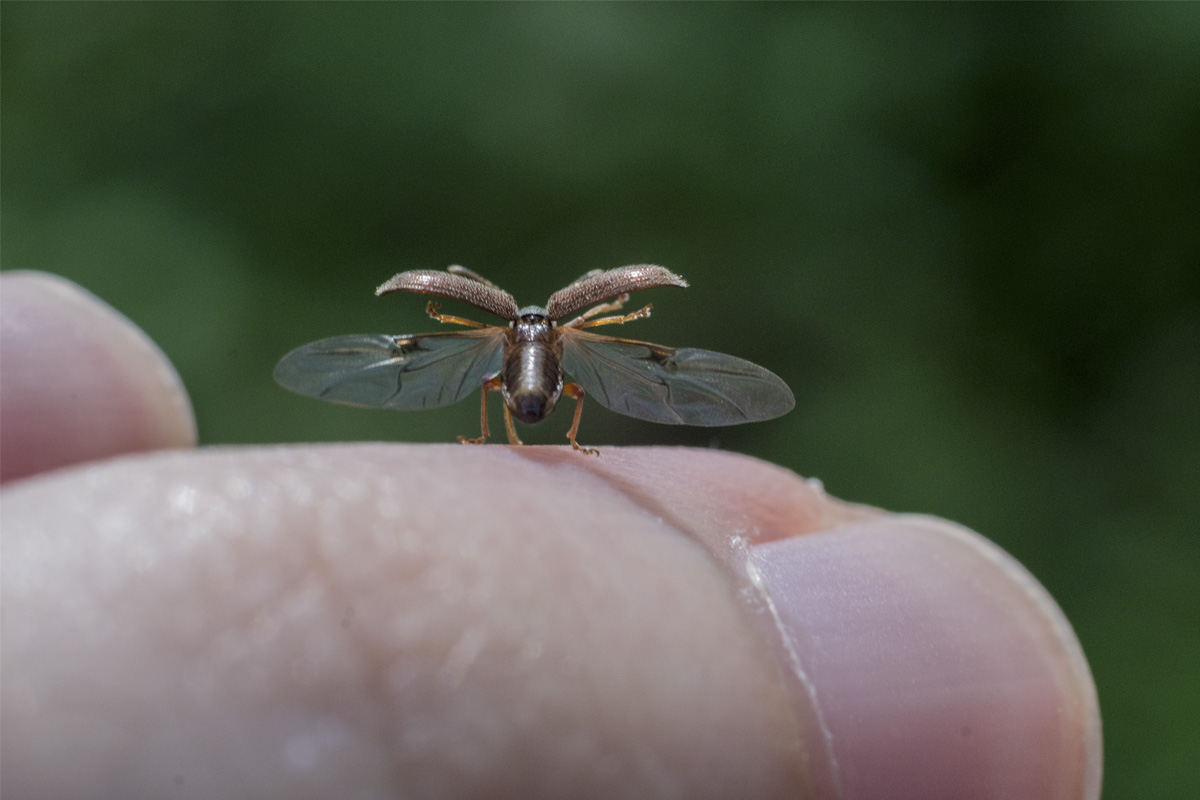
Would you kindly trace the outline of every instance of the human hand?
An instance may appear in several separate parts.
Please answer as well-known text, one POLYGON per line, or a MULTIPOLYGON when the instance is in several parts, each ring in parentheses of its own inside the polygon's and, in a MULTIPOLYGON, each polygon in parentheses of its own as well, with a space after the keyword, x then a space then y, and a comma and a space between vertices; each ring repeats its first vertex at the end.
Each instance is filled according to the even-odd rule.
POLYGON ((92 461, 134 450, 190 447, 192 413, 165 358, 95 299, 44 275, 1 276, 3 475, 8 478, 87 460, 93 463, 9 483, 3 490, 3 673, 0 677, 5 797, 187 797, 596 796, 931 798, 1095 798, 1100 792, 1100 732, 1094 686, 1074 634, 1051 599, 1022 567, 978 535, 934 518, 888 514, 839 502, 785 470, 729 453, 667 448, 606 448, 593 460, 559 447, 360 445, 185 449, 92 461), (72 401, 41 397, 65 371, 81 380, 72 401), (57 358, 24 357, 53 331, 57 358))

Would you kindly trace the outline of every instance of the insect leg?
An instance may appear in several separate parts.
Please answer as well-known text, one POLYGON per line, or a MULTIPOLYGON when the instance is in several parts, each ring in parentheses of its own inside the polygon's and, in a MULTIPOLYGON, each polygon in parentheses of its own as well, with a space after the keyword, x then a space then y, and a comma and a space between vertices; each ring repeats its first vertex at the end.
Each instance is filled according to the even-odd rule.
POLYGON ((623 293, 610 302, 597 305, 589 309, 580 315, 579 321, 583 321, 588 320, 600 314, 620 310, 629 299, 629 293, 623 293))
POLYGON ((460 265, 452 265, 447 267, 446 271, 450 273, 463 276, 481 283, 499 291, 503 291, 495 284, 472 270, 460 265))
POLYGON ((572 327, 581 328, 585 328, 611 324, 621 324, 643 318, 648 318, 651 314, 652 304, 649 304, 641 309, 630 314, 608 317, 592 320, 588 320, 584 317, 579 318, 582 320, 578 325, 572 325, 572 327))
POLYGON ((481 434, 479 438, 472 439, 461 435, 456 438, 459 443, 470 444, 481 444, 485 443, 490 434, 487 416, 487 399, 489 391, 498 391, 501 387, 501 379, 499 374, 485 379, 482 384, 481 401, 481 434))
POLYGON ((567 436, 573 448, 587 455, 599 455, 599 450, 592 448, 584 448, 577 443, 576 436, 580 421, 585 392, 580 385, 573 383, 568 383, 563 388, 562 392, 576 402, 573 421, 567 436))
POLYGON ((483 328, 490 327, 487 324, 464 318, 439 313, 440 303, 433 301, 429 301, 426 308, 426 313, 437 321, 444 323, 449 323, 462 325, 468 327, 483 328))
POLYGON ((593 307, 569 322, 564 324, 562 327, 581 327, 584 322, 599 314, 619 310, 629 300, 629 293, 624 293, 608 303, 601 304, 593 307))
POLYGON ((511 413, 507 405, 504 405, 504 416, 509 443, 513 445, 522 445, 523 443, 519 438, 516 432, 511 413))

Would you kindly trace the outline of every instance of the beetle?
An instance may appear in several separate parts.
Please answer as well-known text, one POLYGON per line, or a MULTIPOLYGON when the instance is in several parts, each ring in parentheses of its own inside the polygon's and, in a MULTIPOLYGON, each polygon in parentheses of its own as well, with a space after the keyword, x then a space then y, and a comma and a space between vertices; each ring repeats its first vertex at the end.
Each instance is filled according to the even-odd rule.
POLYGON ((585 395, 591 395, 605 408, 633 417, 658 423, 700 426, 721 426, 766 420, 785 414, 795 406, 792 392, 780 378, 763 367, 733 356, 695 348, 678 348, 593 333, 593 328, 650 317, 652 304, 628 314, 601 316, 622 309, 632 291, 661 286, 688 287, 686 280, 660 266, 643 264, 589 272, 551 296, 545 306, 518 307, 513 296, 466 267, 401 272, 377 288, 376 295, 408 291, 455 300, 502 318, 508 325, 492 325, 440 313, 440 303, 430 300, 425 311, 436 321, 464 326, 465 330, 408 335, 369 334, 336 336, 303 345, 281 358, 273 377, 283 387, 303 395, 350 406, 414 411, 455 404, 482 385, 480 437, 458 436, 459 443, 482 444, 488 439, 487 400, 489 392, 499 391, 503 399, 506 430, 510 444, 521 444, 512 419, 536 424, 551 413, 562 394, 575 400, 574 415, 567 437, 574 450, 597 455, 596 449, 581 447, 576 440, 585 395), (564 369, 576 382, 564 383, 564 369), (576 317, 561 325, 558 321, 578 312, 576 317))

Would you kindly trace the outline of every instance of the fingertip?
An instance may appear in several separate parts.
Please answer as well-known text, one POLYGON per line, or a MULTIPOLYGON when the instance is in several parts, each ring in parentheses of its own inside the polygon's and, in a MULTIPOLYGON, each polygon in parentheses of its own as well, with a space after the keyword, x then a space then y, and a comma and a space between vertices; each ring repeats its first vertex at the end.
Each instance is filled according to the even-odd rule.
POLYGON ((1054 601, 1023 567, 981 536, 943 521, 925 517, 883 517, 751 548, 749 566, 771 609, 804 711, 812 714, 808 749, 826 753, 827 783, 837 796, 860 798, 960 797, 1098 798, 1101 774, 1100 720, 1094 685, 1078 640, 1054 601))
POLYGON ((137 451, 194 446, 197 432, 190 402, 177 372, 159 348, 131 321, 80 286, 61 277, 39 272, 9 272, 0 277, 0 338, 4 354, 0 387, 0 435, 5 443, 0 458, 0 481, 7 481, 78 463, 137 451))
POLYGON ((1100 792, 1102 755, 1098 702, 1086 659, 1070 625, 1051 597, 1019 563, 980 535, 933 517, 895 515, 830 498, 818 483, 771 464, 726 452, 663 448, 609 448, 604 459, 586 466, 649 510, 697 539, 721 562, 781 665, 799 725, 806 787, 813 796, 902 799, 940 797, 1096 798, 1100 792))

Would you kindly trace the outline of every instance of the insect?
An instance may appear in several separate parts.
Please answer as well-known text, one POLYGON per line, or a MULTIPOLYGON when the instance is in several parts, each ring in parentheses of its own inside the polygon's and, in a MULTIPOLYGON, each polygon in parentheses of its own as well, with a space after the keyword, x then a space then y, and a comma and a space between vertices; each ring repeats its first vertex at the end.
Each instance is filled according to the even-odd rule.
POLYGON ((465 330, 408 335, 371 334, 338 336, 309 343, 283 356, 273 374, 281 386, 300 394, 349 406, 415 410, 456 404, 481 385, 481 437, 457 437, 461 443, 482 444, 488 439, 487 399, 490 392, 499 391, 504 401, 504 416, 509 443, 521 444, 512 419, 535 424, 550 414, 562 394, 575 400, 574 415, 567 437, 574 449, 591 455, 598 452, 575 441, 586 394, 617 413, 658 423, 703 426, 723 426, 776 418, 794 408, 794 397, 785 383, 773 373, 741 358, 701 349, 672 347, 593 333, 592 329, 649 317, 651 304, 629 314, 601 316, 622 309, 632 291, 661 286, 688 287, 687 282, 660 265, 631 265, 605 271, 593 270, 551 296, 545 306, 518 307, 512 295, 465 267, 401 272, 377 288, 376 295, 409 291, 456 300, 504 319, 508 325, 492 325, 440 313, 440 303, 430 300, 425 311, 436 321, 464 326, 465 330), (564 369, 576 382, 564 383, 564 369), (560 324, 559 320, 578 313, 571 321, 560 324))

